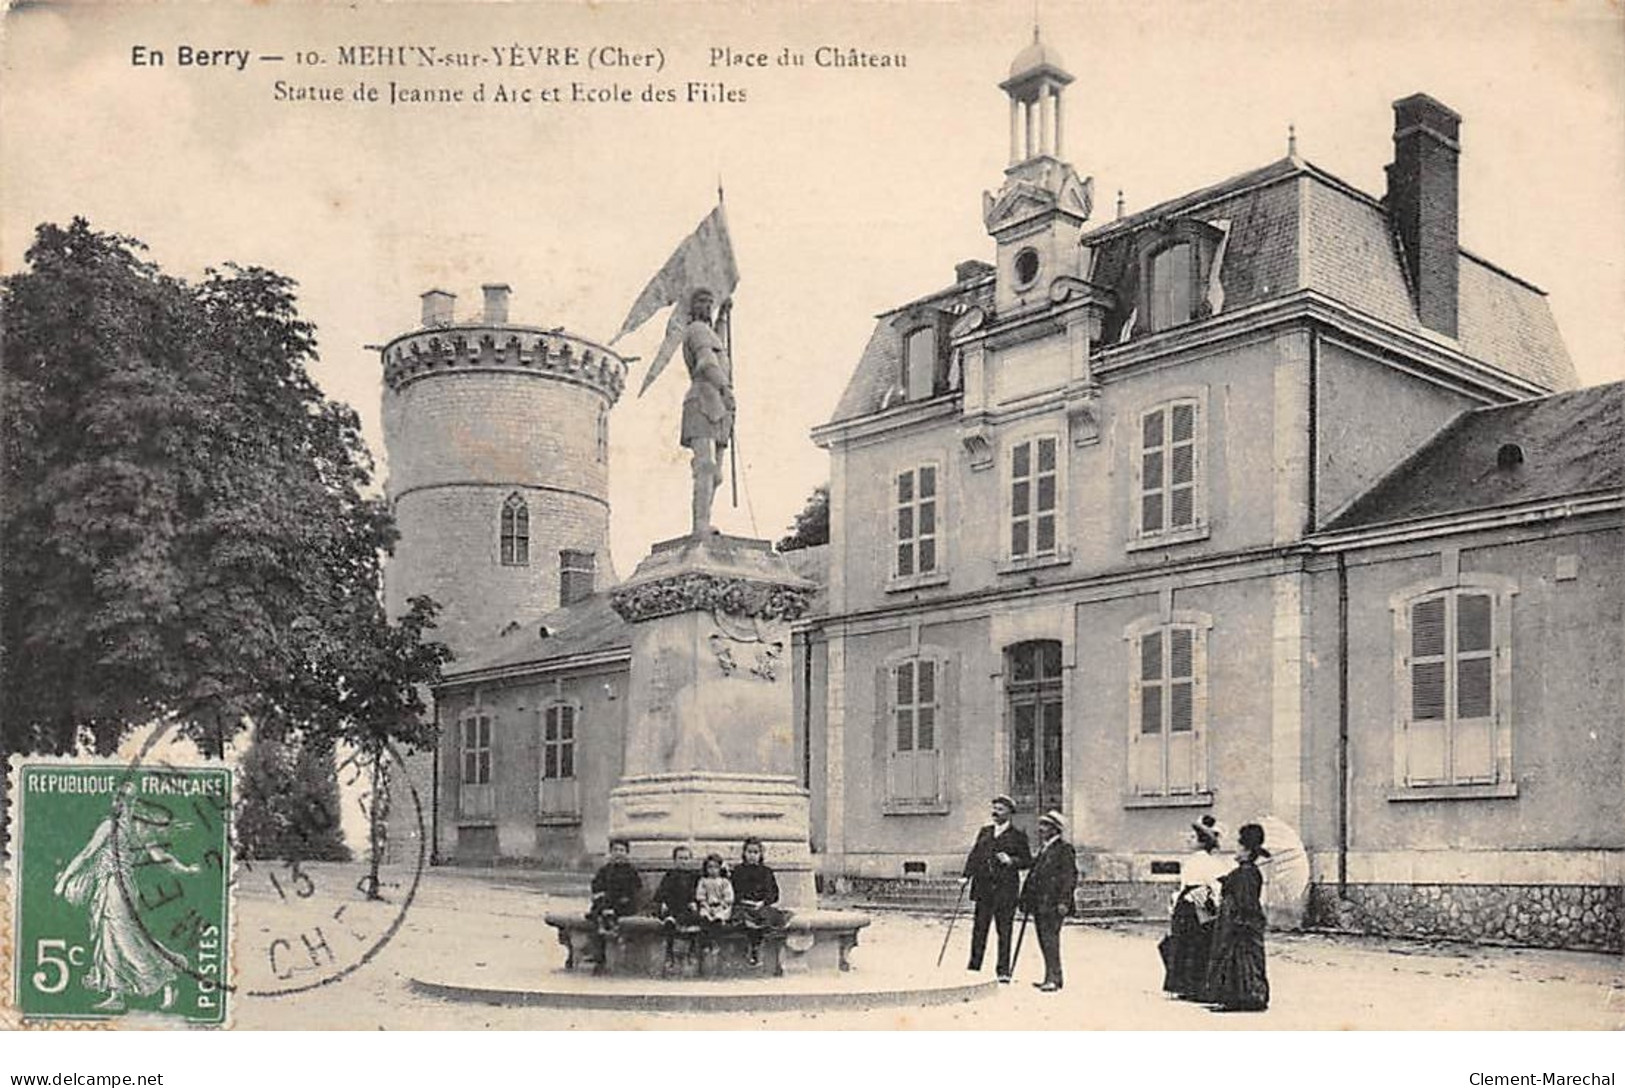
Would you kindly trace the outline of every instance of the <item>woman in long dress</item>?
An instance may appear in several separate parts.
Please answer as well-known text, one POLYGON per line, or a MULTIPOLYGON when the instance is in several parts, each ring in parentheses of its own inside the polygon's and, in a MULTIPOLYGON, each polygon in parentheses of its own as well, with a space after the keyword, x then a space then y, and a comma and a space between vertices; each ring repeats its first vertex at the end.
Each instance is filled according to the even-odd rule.
POLYGON ((1195 851, 1181 863, 1181 884, 1173 899, 1170 933, 1160 944, 1165 970, 1163 989, 1172 996, 1186 1000, 1198 1000, 1202 997, 1219 909, 1221 879, 1230 866, 1220 854, 1221 830, 1210 814, 1191 825, 1195 851))
POLYGON ((1264 935, 1266 919, 1261 900, 1263 878, 1256 861, 1271 856, 1264 848, 1264 831, 1259 824, 1247 824, 1237 833, 1241 848, 1236 857, 1237 867, 1220 878, 1221 890, 1220 910, 1203 997, 1220 1011, 1262 1011, 1268 1007, 1270 995, 1265 963, 1264 935))
POLYGON ((127 783, 83 849, 69 863, 55 882, 54 893, 76 906, 88 906, 92 948, 91 966, 82 982, 87 989, 108 995, 94 1007, 111 1011, 122 1009, 128 996, 143 998, 162 992, 161 1008, 169 1009, 176 999, 175 983, 183 958, 160 945, 136 916, 131 898, 135 893, 135 866, 158 863, 181 872, 197 872, 198 866, 184 864, 144 835, 131 815, 133 783, 127 783))

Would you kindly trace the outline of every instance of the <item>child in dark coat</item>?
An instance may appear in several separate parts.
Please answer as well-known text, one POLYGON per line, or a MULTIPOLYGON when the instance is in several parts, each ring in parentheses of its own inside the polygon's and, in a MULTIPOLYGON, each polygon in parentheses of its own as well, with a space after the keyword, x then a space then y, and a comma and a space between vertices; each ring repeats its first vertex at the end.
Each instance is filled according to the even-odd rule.
POLYGON ((702 922, 696 903, 696 889, 701 874, 693 866, 693 852, 687 845, 679 845, 672 850, 672 867, 662 877, 653 898, 653 913, 660 919, 665 936, 665 969, 669 972, 675 965, 675 944, 680 935, 698 933, 702 922))
POLYGON ((734 897, 733 921, 746 930, 749 942, 748 961, 753 966, 760 963, 760 947, 766 931, 782 929, 789 915, 775 906, 780 894, 773 871, 764 862, 765 849, 760 839, 753 837, 745 840, 742 849, 743 861, 734 868, 731 875, 734 897))
POLYGON ((609 844, 609 859, 596 873, 591 884, 592 899, 586 917, 594 923, 597 940, 597 974, 605 970, 607 939, 618 935, 619 918, 635 913, 643 888, 641 876, 631 862, 629 843, 623 840, 612 840, 609 844))

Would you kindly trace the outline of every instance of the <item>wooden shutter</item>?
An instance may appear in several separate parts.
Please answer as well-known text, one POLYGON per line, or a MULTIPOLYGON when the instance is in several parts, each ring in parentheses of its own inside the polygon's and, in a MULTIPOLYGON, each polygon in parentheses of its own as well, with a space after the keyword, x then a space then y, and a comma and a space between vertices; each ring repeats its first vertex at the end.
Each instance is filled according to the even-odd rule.
POLYGON ((1196 777, 1195 764, 1196 749, 1195 736, 1194 644, 1195 632, 1187 627, 1167 628, 1167 711, 1166 732, 1168 776, 1166 785, 1168 793, 1190 793, 1196 777))
POLYGON ((1452 779, 1461 783, 1495 782, 1494 713, 1493 598, 1486 594, 1463 592, 1455 596, 1455 636, 1454 671, 1455 717, 1452 734, 1452 779))
POLYGON ((1406 735, 1406 782, 1411 785, 1441 784, 1449 781, 1447 613, 1445 597, 1433 597, 1410 604, 1410 650, 1406 667, 1409 686, 1406 735))
POLYGON ((1163 760, 1164 754, 1164 699, 1163 636, 1160 628, 1135 637, 1131 651, 1131 701, 1133 705, 1130 748, 1132 787, 1136 794, 1161 794, 1164 790, 1163 760))

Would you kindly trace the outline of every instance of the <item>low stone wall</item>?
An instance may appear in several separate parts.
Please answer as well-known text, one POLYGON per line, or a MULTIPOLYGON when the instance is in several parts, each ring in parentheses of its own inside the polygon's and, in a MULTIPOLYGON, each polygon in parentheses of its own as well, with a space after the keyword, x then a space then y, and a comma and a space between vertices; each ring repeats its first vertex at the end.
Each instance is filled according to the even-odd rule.
POLYGON ((1334 885, 1312 885, 1308 923, 1311 928, 1356 933, 1588 951, 1621 952, 1625 917, 1625 889, 1616 886, 1552 885, 1473 885, 1349 884, 1341 900, 1334 885))

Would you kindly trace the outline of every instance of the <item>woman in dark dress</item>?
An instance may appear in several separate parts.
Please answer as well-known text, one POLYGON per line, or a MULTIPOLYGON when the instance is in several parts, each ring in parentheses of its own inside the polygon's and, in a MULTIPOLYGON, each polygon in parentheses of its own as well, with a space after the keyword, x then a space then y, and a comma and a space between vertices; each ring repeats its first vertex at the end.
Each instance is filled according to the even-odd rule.
POLYGON ((1271 856, 1264 848, 1264 831, 1259 824, 1247 824, 1237 833, 1241 848, 1236 857, 1238 867, 1222 877, 1220 910, 1205 986, 1205 999, 1221 1011, 1262 1011, 1269 1006, 1269 987, 1265 964, 1264 934, 1266 919, 1261 900, 1263 878, 1256 861, 1271 856))
POLYGON ((1204 815, 1201 820, 1191 825, 1195 850, 1181 865, 1181 885, 1172 903, 1170 934, 1159 944, 1165 968, 1164 992, 1184 1000, 1201 1000, 1217 922, 1222 877, 1230 867, 1220 852, 1220 827, 1211 815, 1204 815))

